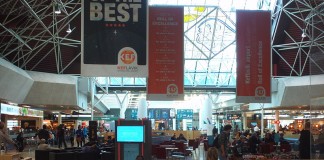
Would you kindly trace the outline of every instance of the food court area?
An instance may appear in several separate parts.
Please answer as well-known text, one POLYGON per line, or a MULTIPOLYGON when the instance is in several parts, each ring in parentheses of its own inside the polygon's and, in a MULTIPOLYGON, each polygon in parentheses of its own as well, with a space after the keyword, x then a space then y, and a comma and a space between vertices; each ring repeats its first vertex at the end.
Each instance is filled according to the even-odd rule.
MULTIPOLYGON (((141 115, 132 109, 126 111, 126 118, 121 120, 132 121, 137 121, 144 119, 148 121, 151 133, 142 133, 150 140, 146 142, 152 148, 145 150, 150 154, 150 158, 158 160, 167 159, 205 159, 210 148, 215 147, 215 141, 216 137, 224 132, 224 127, 228 125, 232 126, 228 136, 228 144, 227 149, 228 159, 300 159, 300 139, 302 130, 309 130, 311 136, 306 138, 310 140, 310 146, 305 146, 304 153, 308 150, 312 159, 321 159, 323 155, 321 149, 323 134, 322 127, 324 123, 323 114, 320 110, 313 111, 307 110, 307 106, 300 106, 290 110, 281 108, 286 110, 277 110, 267 109, 252 111, 247 110, 243 111, 232 111, 228 110, 220 113, 217 109, 213 109, 210 119, 205 117, 203 107, 199 113, 191 109, 161 108, 152 108, 147 110, 147 117, 139 118, 141 115), (200 116, 207 120, 201 122, 200 116)), ((67 114, 56 114, 44 115, 43 111, 28 109, 10 104, 1 103, 2 112, 1 119, 5 123, 9 136, 20 146, 7 146, 8 155, 16 156, 38 160, 64 160, 68 157, 71 159, 87 159, 95 157, 102 160, 107 159, 116 159, 118 144, 127 142, 128 141, 117 140, 118 134, 117 124, 121 119, 100 119, 92 120, 88 118, 81 119, 76 119, 67 114), (49 147, 45 149, 40 148, 41 141, 38 135, 43 127, 51 134, 46 143, 49 147), (96 151, 85 151, 86 146, 93 144, 95 142, 96 151), (63 137, 66 145, 62 144, 59 136, 62 129, 64 130, 63 137), (77 134, 79 128, 84 135, 83 140, 79 140, 77 134), (22 134, 23 140, 19 143, 18 136, 22 134)), ((223 110, 234 107, 222 107, 223 110)), ((141 144, 146 140, 135 142, 141 144)), ((239 105, 244 108, 246 105, 239 105)))
POLYGON ((113 2, 108 0, 97 1, 77 0, 26 0, 16 1, 1 1, 0 8, 0 160, 178 160, 257 160, 324 159, 324 71, 323 0, 182 0, 126 0, 113 2), (141 44, 133 48, 133 44, 141 44))

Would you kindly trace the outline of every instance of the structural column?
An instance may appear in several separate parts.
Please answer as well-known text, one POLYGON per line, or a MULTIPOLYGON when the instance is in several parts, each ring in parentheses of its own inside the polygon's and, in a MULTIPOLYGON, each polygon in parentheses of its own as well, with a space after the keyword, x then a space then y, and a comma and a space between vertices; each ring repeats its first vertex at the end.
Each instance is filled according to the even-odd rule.
POLYGON ((58 113, 58 125, 62 124, 62 120, 61 113, 58 113))
POLYGON ((176 118, 173 118, 172 121, 172 129, 175 130, 176 130, 176 118))
POLYGON ((142 98, 139 100, 138 107, 137 117, 138 119, 147 118, 147 104, 146 99, 142 98))
POLYGON ((261 112, 261 137, 264 137, 264 110, 262 107, 261 112))
MULTIPOLYGON (((275 113, 275 121, 278 122, 279 120, 279 110, 276 110, 275 113)), ((278 132, 279 130, 279 123, 275 123, 275 132, 278 132)))
POLYGON ((246 112, 242 112, 242 119, 243 127, 242 129, 244 132, 247 128, 247 116, 246 112))
POLYGON ((95 92, 94 94, 95 88, 94 84, 93 79, 89 78, 90 87, 91 99, 91 121, 93 121, 94 117, 93 113, 94 109, 94 96, 95 92))
POLYGON ((207 135, 212 135, 212 130, 214 125, 212 123, 212 102, 210 98, 209 97, 205 97, 205 99, 203 103, 203 107, 201 109, 199 113, 199 128, 200 128, 207 131, 207 135))

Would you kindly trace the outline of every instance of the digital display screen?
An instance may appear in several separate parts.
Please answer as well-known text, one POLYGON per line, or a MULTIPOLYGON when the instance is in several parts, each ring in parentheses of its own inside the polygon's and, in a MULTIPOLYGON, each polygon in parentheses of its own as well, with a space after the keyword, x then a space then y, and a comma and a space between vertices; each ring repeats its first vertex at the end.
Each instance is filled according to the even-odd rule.
POLYGON ((117 142, 144 142, 144 126, 117 126, 117 129, 116 133, 117 137, 117 142))

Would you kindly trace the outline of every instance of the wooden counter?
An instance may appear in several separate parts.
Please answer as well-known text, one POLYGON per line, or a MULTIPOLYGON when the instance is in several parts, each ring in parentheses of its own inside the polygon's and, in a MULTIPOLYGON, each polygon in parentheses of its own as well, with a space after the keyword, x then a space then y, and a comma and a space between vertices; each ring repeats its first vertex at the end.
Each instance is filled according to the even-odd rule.
POLYGON ((2 155, 0 155, 0 160, 20 160, 20 154, 18 153, 6 153, 2 155))

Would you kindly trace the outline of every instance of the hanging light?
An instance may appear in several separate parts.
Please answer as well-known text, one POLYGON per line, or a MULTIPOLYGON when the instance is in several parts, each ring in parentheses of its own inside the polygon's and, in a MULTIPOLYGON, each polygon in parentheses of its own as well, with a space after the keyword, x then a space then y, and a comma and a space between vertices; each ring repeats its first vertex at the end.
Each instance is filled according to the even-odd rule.
POLYGON ((71 33, 72 31, 70 27, 70 24, 68 24, 68 29, 66 31, 67 33, 71 33))
POLYGON ((57 14, 61 14, 61 11, 58 3, 55 3, 54 8, 55 9, 54 13, 57 14))
POLYGON ((302 33, 301 37, 304 38, 306 37, 305 30, 304 28, 302 31, 302 33))

